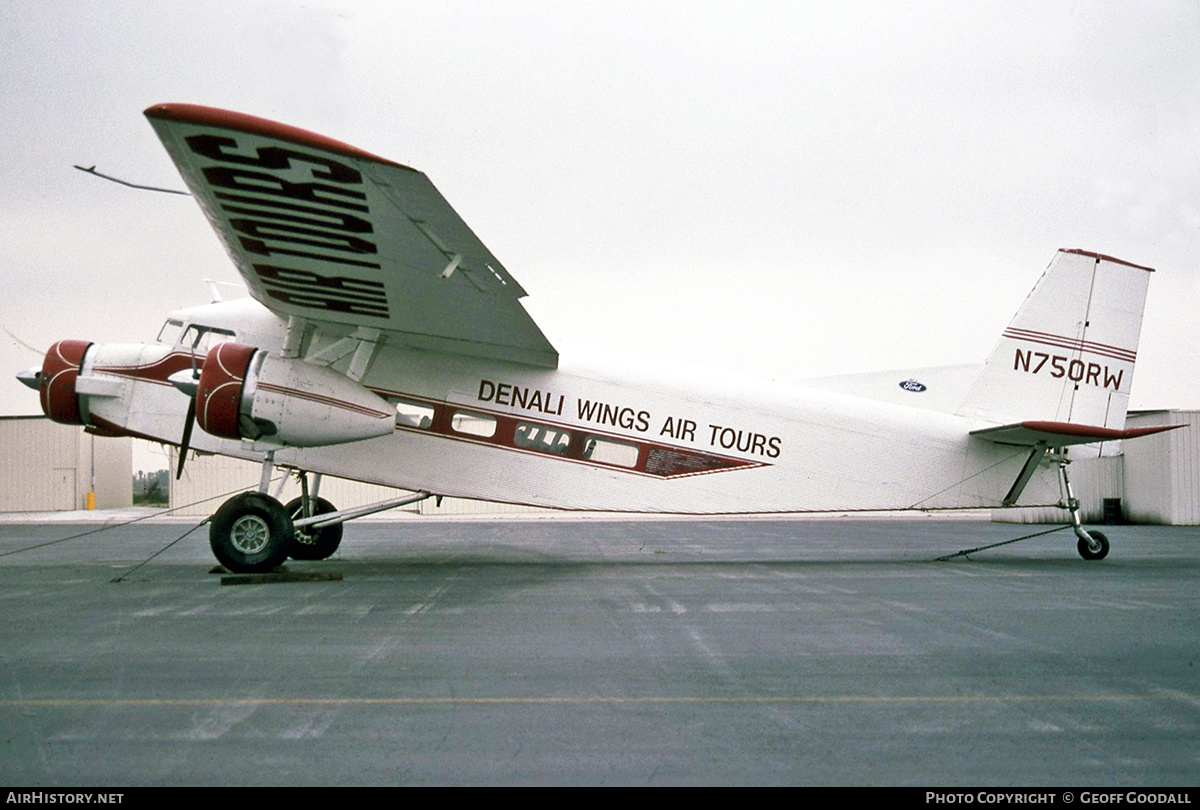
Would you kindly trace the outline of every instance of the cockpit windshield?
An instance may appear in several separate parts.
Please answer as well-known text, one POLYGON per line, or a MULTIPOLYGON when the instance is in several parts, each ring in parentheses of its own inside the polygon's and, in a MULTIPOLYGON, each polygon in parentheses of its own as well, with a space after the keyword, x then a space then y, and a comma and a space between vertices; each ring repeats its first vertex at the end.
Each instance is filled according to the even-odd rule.
POLYGON ((161 329, 157 339, 159 343, 178 346, 196 353, 205 354, 214 346, 220 343, 236 340, 235 333, 230 330, 198 324, 188 324, 185 329, 184 322, 173 320, 168 320, 161 329))
POLYGON ((183 330, 183 325, 181 321, 173 320, 166 320, 157 337, 157 342, 168 345, 174 345, 178 342, 183 330))

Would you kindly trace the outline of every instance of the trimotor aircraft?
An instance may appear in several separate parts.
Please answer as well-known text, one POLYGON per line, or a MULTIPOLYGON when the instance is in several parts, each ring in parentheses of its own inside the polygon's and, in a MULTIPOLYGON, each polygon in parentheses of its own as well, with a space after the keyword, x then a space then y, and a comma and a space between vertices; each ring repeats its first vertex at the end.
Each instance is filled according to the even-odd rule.
POLYGON ((190 449, 262 462, 262 485, 226 501, 211 518, 210 541, 218 561, 234 572, 268 571, 288 558, 323 559, 338 549, 345 520, 426 497, 449 496, 568 509, 691 514, 781 513, 868 510, 926 510, 1056 504, 1069 507, 1080 556, 1101 560, 1110 550, 1106 536, 1083 528, 1065 466, 1071 458, 1112 451, 1113 443, 1165 429, 1124 427, 1150 269, 1086 250, 1059 250, 984 364, 968 377, 932 371, 848 378, 822 386, 759 382, 563 363, 519 301, 526 293, 421 172, 327 137, 245 114, 189 104, 160 104, 144 111, 244 279, 252 297, 171 312, 155 343, 105 344, 65 339, 51 346, 41 367, 17 376, 37 390, 46 416, 103 435, 133 436, 179 446, 180 472, 190 449), (414 493, 342 512, 318 495, 322 474, 391 486, 414 493), (285 506, 267 492, 275 466, 299 476, 302 496, 285 506))

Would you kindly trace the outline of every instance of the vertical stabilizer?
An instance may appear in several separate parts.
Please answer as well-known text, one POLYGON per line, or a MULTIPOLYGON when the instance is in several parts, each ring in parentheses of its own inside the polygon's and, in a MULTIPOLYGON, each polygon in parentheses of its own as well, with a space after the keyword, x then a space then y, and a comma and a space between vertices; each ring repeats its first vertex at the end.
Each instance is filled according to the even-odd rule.
POLYGON ((1001 423, 1037 420, 1119 429, 1123 428, 1134 369, 1149 275, 1153 270, 1106 256, 1081 250, 1060 250, 1003 334, 988 359, 986 366, 959 409, 959 414, 1001 423))

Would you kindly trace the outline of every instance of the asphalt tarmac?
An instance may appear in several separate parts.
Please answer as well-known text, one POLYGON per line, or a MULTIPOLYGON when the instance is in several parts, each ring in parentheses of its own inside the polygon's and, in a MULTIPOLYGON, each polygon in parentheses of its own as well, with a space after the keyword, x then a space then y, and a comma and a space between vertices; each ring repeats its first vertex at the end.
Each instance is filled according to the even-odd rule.
POLYGON ((0 783, 31 786, 246 785, 677 785, 1176 786, 1200 782, 1200 527, 1109 527, 1113 550, 1104 562, 1083 562, 1068 530, 943 563, 940 555, 1046 528, 954 520, 400 520, 348 524, 341 555, 326 562, 289 563, 290 571, 341 574, 340 580, 226 586, 212 573, 205 527, 168 548, 191 524, 150 521, 30 548, 97 529, 98 525, 0 523, 0 783))

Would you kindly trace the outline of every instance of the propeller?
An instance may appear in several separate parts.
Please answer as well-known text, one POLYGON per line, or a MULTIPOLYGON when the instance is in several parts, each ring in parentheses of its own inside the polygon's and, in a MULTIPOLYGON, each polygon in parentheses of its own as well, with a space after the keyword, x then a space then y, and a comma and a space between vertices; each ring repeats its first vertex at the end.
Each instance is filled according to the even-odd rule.
POLYGON ((195 420, 196 406, 194 396, 189 401, 182 438, 180 446, 178 466, 176 476, 177 481, 181 478, 187 454, 190 444, 191 436, 195 420))
POLYGON ((179 457, 176 476, 177 481, 181 478, 191 440, 196 414, 196 393, 199 383, 199 375, 196 368, 182 370, 168 377, 168 381, 180 391, 190 397, 180 444, 179 457))

